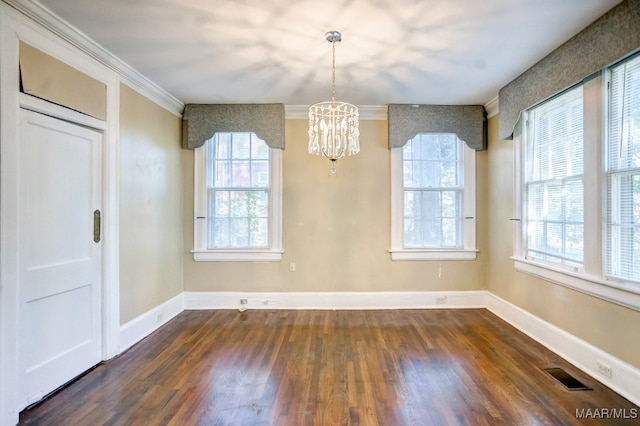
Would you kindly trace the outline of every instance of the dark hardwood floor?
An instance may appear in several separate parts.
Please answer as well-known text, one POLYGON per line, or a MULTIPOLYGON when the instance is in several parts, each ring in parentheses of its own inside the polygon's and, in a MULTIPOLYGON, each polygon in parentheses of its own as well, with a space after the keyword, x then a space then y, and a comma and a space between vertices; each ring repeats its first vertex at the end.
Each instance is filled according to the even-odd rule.
POLYGON ((638 419, 576 419, 576 411, 614 409, 631 417, 638 407, 589 377, 486 310, 464 310, 314 311, 186 311, 118 358, 102 364, 35 407, 20 414, 20 424, 61 425, 445 425, 513 425, 634 424, 638 419), (561 367, 593 390, 570 391, 543 370, 547 367, 561 367))

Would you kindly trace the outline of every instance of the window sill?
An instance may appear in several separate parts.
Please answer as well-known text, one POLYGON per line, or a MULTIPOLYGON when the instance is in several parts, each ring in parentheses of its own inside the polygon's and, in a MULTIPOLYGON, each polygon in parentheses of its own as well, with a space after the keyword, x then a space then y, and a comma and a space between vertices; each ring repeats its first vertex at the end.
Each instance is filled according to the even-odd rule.
POLYGON ((237 261, 258 262, 274 262, 282 260, 282 251, 256 250, 192 250, 194 261, 208 261, 231 262, 237 261))
POLYGON ((409 261, 414 260, 420 261, 431 260, 475 260, 478 250, 458 249, 445 250, 441 249, 392 249, 390 251, 392 260, 396 260, 400 261, 407 260, 409 261))
POLYGON ((547 265, 527 259, 512 257, 515 269, 519 271, 590 295, 636 310, 640 311, 640 289, 623 283, 588 275, 583 272, 575 272, 571 270, 547 265))

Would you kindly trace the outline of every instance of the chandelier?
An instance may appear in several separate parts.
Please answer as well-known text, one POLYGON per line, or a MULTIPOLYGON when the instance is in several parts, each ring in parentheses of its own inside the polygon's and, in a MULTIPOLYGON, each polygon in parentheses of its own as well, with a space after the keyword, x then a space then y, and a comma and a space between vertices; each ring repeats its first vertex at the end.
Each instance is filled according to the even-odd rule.
POLYGON ((344 102, 335 101, 335 44, 342 40, 341 33, 337 31, 330 31, 325 34, 326 40, 332 43, 332 96, 331 101, 318 102, 309 107, 309 138, 308 153, 316 155, 323 155, 334 162, 346 155, 356 155, 359 151, 359 114, 357 106, 344 102))

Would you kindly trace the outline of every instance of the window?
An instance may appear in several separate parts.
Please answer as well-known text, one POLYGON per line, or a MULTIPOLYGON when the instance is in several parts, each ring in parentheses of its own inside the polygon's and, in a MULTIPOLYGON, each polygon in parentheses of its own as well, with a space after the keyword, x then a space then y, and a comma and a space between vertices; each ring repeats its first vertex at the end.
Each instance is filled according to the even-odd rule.
POLYGON ((518 270, 636 309, 640 308, 640 56, 636 55, 586 80, 581 84, 525 112, 514 134, 516 185, 514 194, 516 226, 514 246, 514 265, 518 270))
POLYGON ((446 133, 421 133, 406 143, 404 147, 391 149, 392 233, 392 260, 460 259, 475 259, 475 152, 471 149, 454 134, 446 133))
POLYGON ((195 151, 195 195, 194 260, 226 261, 245 260, 260 261, 281 260, 281 227, 280 223, 281 201, 280 191, 281 179, 281 150, 269 147, 253 133, 216 133, 216 135, 195 151))
POLYGON ((583 263, 584 226, 583 213, 583 116, 582 87, 580 86, 552 100, 530 110, 526 119, 524 190, 524 244, 526 257, 562 264, 581 267, 583 263))
POLYGON ((640 282, 640 56, 611 68, 608 125, 608 139, 606 169, 606 273, 609 277, 640 282))

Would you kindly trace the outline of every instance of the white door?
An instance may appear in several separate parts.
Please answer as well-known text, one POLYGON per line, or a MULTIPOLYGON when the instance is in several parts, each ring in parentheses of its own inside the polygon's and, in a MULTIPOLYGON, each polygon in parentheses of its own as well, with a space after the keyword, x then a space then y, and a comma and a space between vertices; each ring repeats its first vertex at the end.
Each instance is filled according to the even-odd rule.
POLYGON ((17 231, 19 272, 18 281, 20 304, 20 353, 23 370, 20 375, 22 397, 27 404, 33 403, 101 361, 101 289, 101 246, 98 223, 101 206, 102 170, 102 134, 95 130, 27 110, 21 109, 18 173, 19 184, 18 205, 19 216, 17 231))

